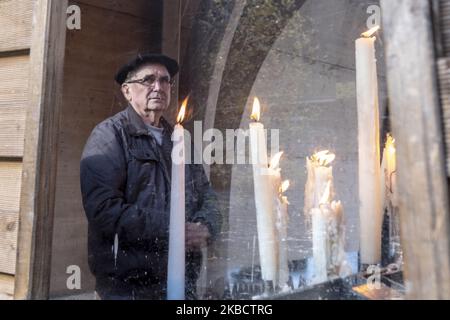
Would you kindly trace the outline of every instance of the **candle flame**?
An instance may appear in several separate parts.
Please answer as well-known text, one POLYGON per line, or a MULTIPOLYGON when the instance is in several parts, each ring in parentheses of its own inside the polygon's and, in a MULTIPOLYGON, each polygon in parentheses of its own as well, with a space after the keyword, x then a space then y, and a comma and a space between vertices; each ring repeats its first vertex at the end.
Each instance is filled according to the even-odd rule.
POLYGON ((186 110, 187 102, 188 102, 189 96, 185 98, 180 108, 177 118, 177 123, 181 123, 184 119, 186 110))
POLYGON ((254 99, 252 111, 251 115, 251 119, 258 122, 260 119, 260 103, 258 98, 256 96, 254 99))
POLYGON ((321 204, 325 204, 329 202, 330 193, 331 185, 331 180, 328 180, 327 184, 321 199, 320 200, 319 205, 321 204))
POLYGON ((380 29, 380 26, 378 25, 365 32, 361 34, 362 37, 369 38, 376 32, 380 29))
POLYGON ((269 168, 273 169, 277 169, 279 165, 280 159, 283 153, 282 151, 274 155, 270 162, 270 164, 269 168))
POLYGON ((311 161, 316 162, 321 166, 326 166, 330 164, 335 158, 335 154, 329 152, 329 150, 322 150, 324 151, 320 151, 312 155, 312 156, 310 159, 311 161))
POLYGON ((288 189, 290 185, 290 181, 288 180, 286 180, 282 182, 280 189, 280 193, 284 193, 288 189))
POLYGON ((395 145, 395 139, 389 134, 387 134, 387 138, 386 140, 385 147, 388 152, 391 156, 395 155, 396 150, 395 145))

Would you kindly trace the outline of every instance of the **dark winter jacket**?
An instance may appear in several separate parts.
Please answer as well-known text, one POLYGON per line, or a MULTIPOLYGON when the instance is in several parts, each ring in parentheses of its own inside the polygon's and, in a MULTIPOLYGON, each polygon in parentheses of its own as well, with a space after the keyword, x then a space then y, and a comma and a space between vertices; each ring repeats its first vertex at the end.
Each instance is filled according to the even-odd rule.
MULTIPOLYGON (((118 279, 124 283, 143 280, 153 285, 158 284, 165 289, 167 272, 168 234, 170 210, 171 153, 172 147, 171 134, 173 129, 162 117, 161 122, 163 129, 163 144, 159 145, 142 120, 132 107, 128 108, 97 125, 92 132, 85 146, 81 160, 80 173, 83 204, 88 221, 88 233, 89 265, 97 280, 106 278, 118 279)), ((205 223, 213 237, 219 232, 221 222, 215 195, 205 175, 202 165, 186 165, 185 189, 186 221, 205 223)), ((195 279, 199 266, 200 254, 187 255, 187 265, 186 276, 195 279), (190 266, 196 270, 189 270, 190 266)))

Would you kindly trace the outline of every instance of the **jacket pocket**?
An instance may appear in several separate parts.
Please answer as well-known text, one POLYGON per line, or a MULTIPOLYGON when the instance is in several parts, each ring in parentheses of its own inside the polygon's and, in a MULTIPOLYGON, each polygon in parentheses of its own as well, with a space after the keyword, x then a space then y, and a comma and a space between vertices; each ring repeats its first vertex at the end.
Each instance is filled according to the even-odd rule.
MULTIPOLYGON (((130 155, 131 155, 127 170, 128 170, 127 179, 127 200, 133 203, 140 200, 138 199, 145 196, 145 205, 151 205, 155 200, 155 181, 159 165, 159 159, 157 154, 151 149, 129 149, 130 155)), ((139 203, 139 205, 143 205, 143 203, 139 203)))

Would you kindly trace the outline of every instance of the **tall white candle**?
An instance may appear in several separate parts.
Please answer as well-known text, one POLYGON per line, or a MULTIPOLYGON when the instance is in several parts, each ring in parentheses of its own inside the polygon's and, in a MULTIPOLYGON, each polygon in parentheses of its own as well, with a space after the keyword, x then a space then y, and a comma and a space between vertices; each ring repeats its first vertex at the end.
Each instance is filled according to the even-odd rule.
POLYGON ((187 102, 187 97, 181 106, 177 121, 172 136, 173 145, 172 154, 171 192, 170 211, 169 244, 168 270, 167 287, 167 300, 185 300, 185 158, 184 135, 184 129, 181 123, 183 119, 187 102))
POLYGON ((268 173, 267 147, 265 134, 263 124, 259 122, 260 105, 258 99, 255 98, 252 115, 255 122, 250 123, 249 127, 250 139, 250 148, 253 171, 254 188, 257 219, 257 227, 259 250, 262 278, 266 281, 272 281, 273 285, 276 286, 277 276, 277 250, 275 228, 275 221, 273 211, 273 186, 271 183, 271 177, 268 173))
POLYGON ((358 126, 359 164, 359 196, 360 204, 359 208, 360 216, 360 258, 362 264, 376 264, 380 262, 381 258, 381 240, 382 212, 380 180, 380 153, 379 130, 378 93, 376 64, 374 43, 376 38, 371 36, 371 31, 355 41, 356 51, 356 80, 357 92, 358 126))

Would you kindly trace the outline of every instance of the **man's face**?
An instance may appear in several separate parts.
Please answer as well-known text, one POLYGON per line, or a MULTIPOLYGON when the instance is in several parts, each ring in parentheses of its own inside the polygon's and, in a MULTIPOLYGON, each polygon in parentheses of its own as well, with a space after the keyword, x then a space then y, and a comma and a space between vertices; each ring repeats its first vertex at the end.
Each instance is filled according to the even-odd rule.
POLYGON ((139 115, 144 118, 148 116, 151 111, 160 114, 167 109, 170 103, 170 94, 171 86, 169 82, 170 80, 170 76, 165 66, 158 64, 146 64, 137 69, 134 75, 122 85, 122 91, 125 97, 134 108, 139 115))

